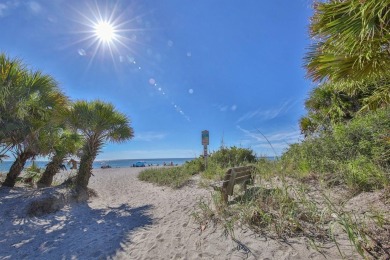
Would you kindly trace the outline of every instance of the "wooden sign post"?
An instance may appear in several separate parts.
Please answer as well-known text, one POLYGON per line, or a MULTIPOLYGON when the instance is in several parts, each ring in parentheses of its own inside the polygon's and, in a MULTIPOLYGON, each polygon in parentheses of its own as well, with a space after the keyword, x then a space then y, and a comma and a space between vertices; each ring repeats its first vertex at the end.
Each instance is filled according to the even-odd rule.
POLYGON ((208 130, 204 130, 203 132, 202 130, 202 144, 204 149, 203 153, 205 161, 205 167, 207 170, 207 163, 208 151, 207 147, 209 144, 209 132, 208 130))

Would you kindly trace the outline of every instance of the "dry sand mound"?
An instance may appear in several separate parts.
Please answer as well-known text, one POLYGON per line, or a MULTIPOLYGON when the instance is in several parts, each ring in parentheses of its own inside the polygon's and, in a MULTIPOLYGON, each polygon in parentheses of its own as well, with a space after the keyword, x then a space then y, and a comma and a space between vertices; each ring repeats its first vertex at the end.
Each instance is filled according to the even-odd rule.
MULTIPOLYGON (((141 169, 129 168, 119 169, 95 169, 89 187, 97 191, 98 197, 93 197, 86 203, 71 204, 54 213, 38 217, 28 217, 26 211, 31 199, 38 196, 41 191, 26 188, 0 189, 0 259, 104 259, 108 258, 119 259, 325 259, 323 255, 308 247, 306 241, 302 238, 292 239, 287 243, 258 236, 248 230, 235 230, 235 240, 224 236, 222 228, 209 226, 203 232, 191 216, 201 198, 206 200, 210 199, 210 190, 197 187, 196 178, 188 185, 178 190, 157 186, 139 181, 137 175, 141 169)), ((326 257, 332 259, 340 259, 335 247, 326 250, 326 257)))

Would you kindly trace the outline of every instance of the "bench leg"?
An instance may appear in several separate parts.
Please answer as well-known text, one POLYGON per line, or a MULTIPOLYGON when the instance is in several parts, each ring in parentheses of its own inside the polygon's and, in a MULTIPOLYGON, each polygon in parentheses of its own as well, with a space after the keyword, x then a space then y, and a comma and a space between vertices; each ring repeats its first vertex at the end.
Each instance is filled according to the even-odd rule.
POLYGON ((227 205, 228 201, 228 197, 227 190, 226 189, 222 189, 221 192, 222 198, 223 200, 227 205))
POLYGON ((224 193, 223 194, 223 199, 226 204, 228 203, 228 194, 224 193))

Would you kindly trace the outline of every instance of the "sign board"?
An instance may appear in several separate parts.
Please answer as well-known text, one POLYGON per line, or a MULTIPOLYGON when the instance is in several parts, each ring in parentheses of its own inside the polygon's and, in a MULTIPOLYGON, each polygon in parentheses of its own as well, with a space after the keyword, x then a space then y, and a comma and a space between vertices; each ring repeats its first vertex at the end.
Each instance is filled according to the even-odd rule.
POLYGON ((202 145, 209 145, 209 132, 208 130, 204 130, 203 132, 202 130, 202 145))

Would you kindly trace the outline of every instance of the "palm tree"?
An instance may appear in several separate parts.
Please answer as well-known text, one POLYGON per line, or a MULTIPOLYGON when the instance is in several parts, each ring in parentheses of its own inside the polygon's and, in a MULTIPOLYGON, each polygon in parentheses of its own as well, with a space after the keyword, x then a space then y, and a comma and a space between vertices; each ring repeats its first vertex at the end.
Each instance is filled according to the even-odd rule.
POLYGON ((0 157, 4 158, 6 153, 13 147, 5 142, 5 139, 8 137, 6 133, 12 125, 9 124, 9 121, 12 117, 15 121, 23 116, 23 112, 20 108, 19 110, 15 108, 17 101, 17 96, 13 92, 18 86, 22 79, 22 75, 25 68, 21 61, 17 59, 11 59, 4 54, 5 53, 0 53, 0 157), (8 124, 4 124, 7 120, 8 124))
POLYGON ((310 32, 315 41, 305 59, 309 77, 315 80, 329 79, 332 80, 364 80, 368 78, 375 79, 379 79, 387 75, 390 68, 390 2, 387 0, 353 0, 333 1, 316 2, 314 15, 311 20, 310 32))
MULTIPOLYGON (((3 186, 13 187, 27 160, 35 157, 47 148, 42 146, 42 141, 50 128, 49 125, 53 125, 57 123, 58 114, 65 106, 68 101, 66 96, 59 90, 57 83, 51 76, 46 75, 39 71, 31 71, 22 66, 14 66, 15 77, 5 82, 8 84, 2 85, 3 94, 1 104, 0 140, 2 145, 10 148, 14 154, 16 159, 9 171, 3 186), (8 95, 8 91, 13 94, 8 95)), ((7 75, 7 59, 1 57, 0 62, 6 61, 0 65, 3 78, 7 75)), ((9 65, 13 62, 8 62, 9 65)))
POLYGON ((301 132, 307 136, 319 131, 331 129, 335 123, 350 121, 362 107, 362 103, 364 98, 364 93, 360 92, 355 92, 354 96, 351 96, 344 92, 335 90, 334 85, 329 82, 327 82, 320 85, 312 90, 309 97, 305 102, 305 107, 308 112, 308 115, 300 119, 300 124, 301 132))
POLYGON ((38 187, 47 187, 51 186, 54 177, 57 172, 59 172, 60 168, 64 161, 67 156, 74 154, 81 148, 81 137, 77 134, 68 130, 63 130, 62 128, 58 128, 56 132, 54 132, 52 137, 48 139, 52 144, 52 153, 51 160, 48 164, 40 179, 37 183, 38 187))
POLYGON ((68 118, 69 122, 69 125, 79 132, 84 138, 84 144, 82 148, 82 154, 80 160, 80 164, 78 173, 76 177, 76 187, 78 191, 86 190, 92 171, 92 164, 100 150, 106 141, 119 143, 130 139, 134 136, 132 127, 130 127, 130 120, 123 114, 115 110, 114 105, 97 100, 89 102, 85 101, 76 101, 71 108, 68 118))
MULTIPOLYGON (((14 107, 16 100, 17 102, 17 97, 15 97, 13 92, 19 85, 22 80, 23 74, 26 69, 25 67, 19 59, 11 59, 3 53, 0 53, 0 113, 0 122, 2 122, 4 117, 7 115, 6 111, 14 107)), ((21 115, 18 113, 13 116, 18 117, 21 115)))
POLYGON ((318 1, 315 5, 315 11, 311 21, 310 31, 314 42, 310 47, 305 59, 308 76, 315 81, 328 81, 333 83, 334 89, 353 95, 354 91, 369 93, 363 101, 362 110, 373 110, 390 105, 390 78, 389 74, 390 68, 390 2, 386 0, 349 0, 333 1, 318 1))

